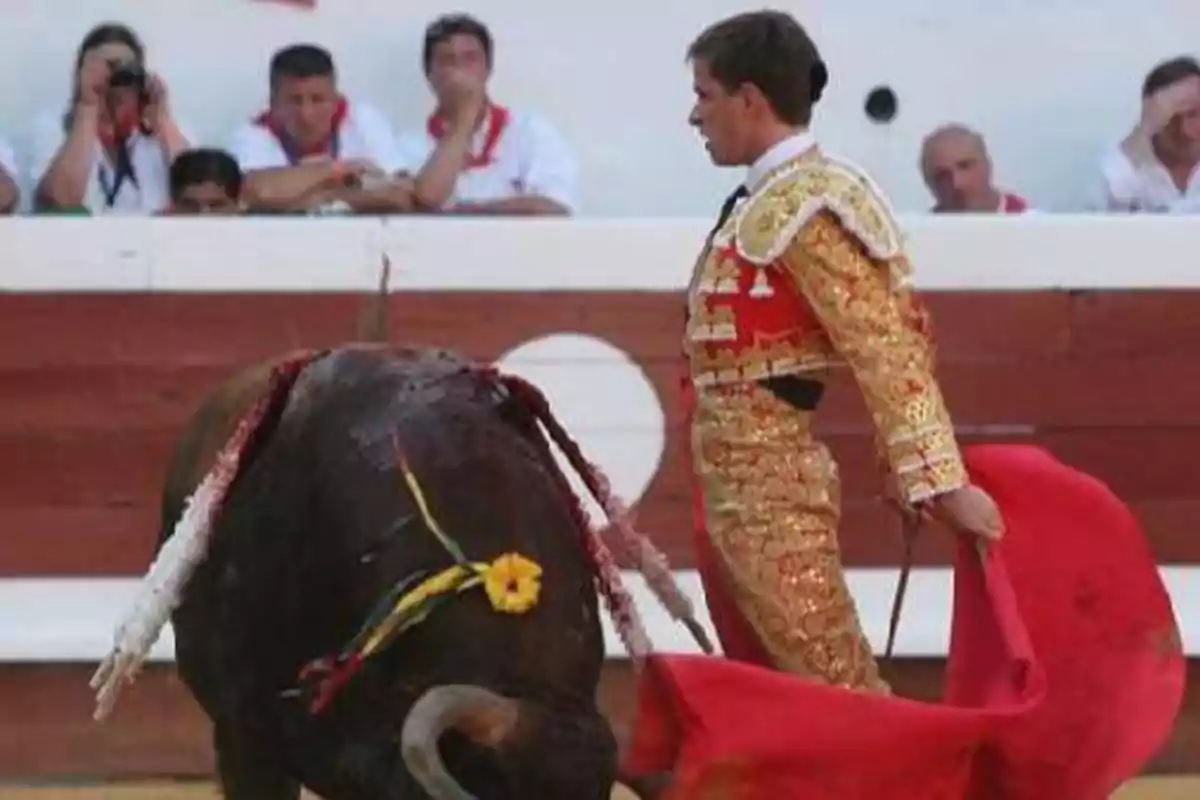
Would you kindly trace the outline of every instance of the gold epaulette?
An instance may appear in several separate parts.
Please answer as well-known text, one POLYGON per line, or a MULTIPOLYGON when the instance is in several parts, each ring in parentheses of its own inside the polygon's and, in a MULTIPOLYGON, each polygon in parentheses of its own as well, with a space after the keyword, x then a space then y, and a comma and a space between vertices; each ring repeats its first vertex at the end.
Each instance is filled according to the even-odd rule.
POLYGON ((903 238, 893 212, 881 189, 858 167, 848 162, 822 155, 819 159, 799 159, 769 176, 765 184, 747 200, 733 222, 735 245, 740 256, 752 264, 765 266, 778 260, 806 223, 822 210, 836 215, 845 227, 858 238, 871 256, 883 261, 889 261, 903 254, 903 238))

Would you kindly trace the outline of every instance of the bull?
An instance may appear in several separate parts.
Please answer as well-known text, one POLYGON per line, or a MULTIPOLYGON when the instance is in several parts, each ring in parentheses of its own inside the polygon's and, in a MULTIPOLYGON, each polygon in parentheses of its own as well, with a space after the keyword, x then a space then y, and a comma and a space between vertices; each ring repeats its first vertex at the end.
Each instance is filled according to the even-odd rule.
POLYGON ((595 701, 605 655, 597 588, 635 658, 650 646, 615 565, 618 557, 635 561, 667 608, 711 649, 661 555, 631 529, 623 508, 552 415, 543 395, 528 383, 442 349, 384 345, 378 308, 370 341, 281 357, 240 371, 218 388, 190 418, 169 462, 155 559, 92 684, 98 691, 98 719, 107 715, 168 619, 173 623, 178 673, 212 723, 218 778, 228 800, 296 800, 303 786, 330 800, 406 798, 608 798, 618 776, 615 736, 595 701), (594 528, 553 457, 552 444, 563 453, 620 532, 611 537, 594 528))

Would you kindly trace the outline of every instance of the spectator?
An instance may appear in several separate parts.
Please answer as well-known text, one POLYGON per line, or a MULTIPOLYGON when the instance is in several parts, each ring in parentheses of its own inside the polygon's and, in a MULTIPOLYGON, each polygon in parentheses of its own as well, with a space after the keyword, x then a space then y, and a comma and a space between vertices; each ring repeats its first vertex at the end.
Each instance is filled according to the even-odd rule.
POLYGON ((332 206, 360 213, 404 212, 412 208, 412 180, 397 176, 400 166, 394 130, 380 111, 362 102, 349 100, 339 92, 333 58, 325 49, 309 44, 297 44, 278 51, 271 60, 269 72, 269 108, 234 134, 231 150, 246 175, 246 200, 251 211, 311 211, 332 206))
POLYGON ((569 214, 575 210, 577 165, 564 140, 546 119, 533 113, 513 111, 490 100, 486 86, 492 72, 494 52, 491 34, 482 23, 464 14, 442 17, 429 26, 424 37, 423 68, 437 103, 424 129, 405 133, 399 144, 403 160, 415 178, 417 203, 424 209, 476 214, 569 214))
POLYGON ((1101 162, 1107 211, 1195 211, 1200 203, 1200 179, 1197 168, 1200 163, 1200 64, 1190 57, 1178 57, 1163 62, 1152 69, 1143 81, 1141 118, 1135 127, 1101 162))
POLYGON ((922 144, 920 166, 924 180, 935 200, 932 213, 1020 213, 1028 210, 1028 202, 1018 195, 997 189, 993 181, 993 165, 982 135, 966 126, 959 124, 949 124, 936 129, 926 137, 922 144))
POLYGON ((0 215, 11 215, 16 213, 21 203, 21 192, 19 180, 20 173, 15 152, 7 141, 0 140, 0 215))
POLYGON ((219 149, 201 148, 186 151, 177 156, 171 166, 169 177, 171 203, 169 213, 177 215, 222 214, 235 214, 240 212, 243 183, 243 175, 237 161, 227 152, 219 149))
POLYGON ((153 214, 166 206, 168 197, 167 172, 174 155, 188 148, 190 143, 173 116, 166 85, 158 75, 147 71, 144 46, 132 29, 120 24, 101 24, 87 34, 78 49, 71 103, 66 113, 47 113, 37 121, 33 137, 31 168, 36 210, 73 211, 95 214, 116 213, 153 214))

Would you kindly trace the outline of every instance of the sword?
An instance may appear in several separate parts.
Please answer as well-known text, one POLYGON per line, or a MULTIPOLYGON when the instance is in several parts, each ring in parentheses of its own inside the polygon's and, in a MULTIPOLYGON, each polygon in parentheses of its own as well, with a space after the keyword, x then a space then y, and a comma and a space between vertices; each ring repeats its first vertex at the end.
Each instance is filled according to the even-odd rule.
MULTIPOLYGON (((892 660, 895 642, 902 609, 913 564, 915 544, 920 529, 921 517, 919 513, 902 513, 902 536, 904 543, 904 550, 897 587, 892 606, 884 660, 890 664, 892 660)), ((975 542, 975 549, 981 563, 986 565, 989 553, 987 542, 978 537, 975 542)))
POLYGON ((892 606, 887 640, 884 658, 889 664, 892 660, 894 646, 912 567, 916 540, 920 529, 921 518, 919 513, 904 513, 902 520, 902 536, 904 543, 904 550, 897 587, 892 606))

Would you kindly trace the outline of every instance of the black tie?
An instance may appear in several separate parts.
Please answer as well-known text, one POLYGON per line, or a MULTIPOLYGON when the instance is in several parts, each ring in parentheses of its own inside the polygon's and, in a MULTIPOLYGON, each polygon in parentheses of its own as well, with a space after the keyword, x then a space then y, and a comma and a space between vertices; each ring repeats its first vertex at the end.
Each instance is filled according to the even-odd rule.
POLYGON ((738 201, 750 195, 744 184, 739 186, 726 199, 721 208, 717 221, 710 233, 710 237, 718 231, 727 220, 732 213, 738 201))

